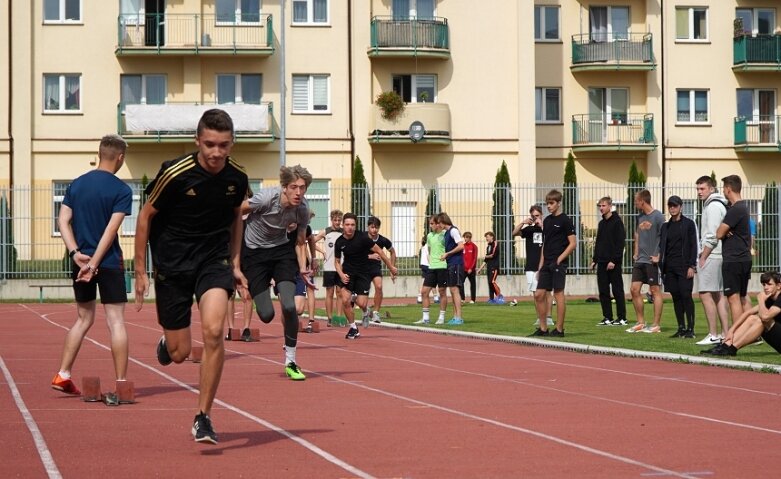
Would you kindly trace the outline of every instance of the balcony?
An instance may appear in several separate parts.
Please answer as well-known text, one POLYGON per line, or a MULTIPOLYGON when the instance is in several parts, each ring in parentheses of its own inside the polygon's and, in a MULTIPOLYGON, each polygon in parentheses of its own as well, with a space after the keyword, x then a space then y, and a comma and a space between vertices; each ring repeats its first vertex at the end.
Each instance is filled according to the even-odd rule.
POLYGON ((125 105, 119 104, 117 110, 118 134, 131 143, 191 143, 195 135, 198 120, 205 110, 217 107, 226 111, 233 118, 236 142, 268 143, 274 141, 273 105, 270 101, 259 104, 208 104, 191 102, 193 103, 171 103, 156 105, 125 105))
POLYGON ((772 115, 760 115, 749 118, 743 117, 736 117, 734 120, 734 146, 737 151, 750 152, 781 152, 781 143, 779 140, 778 129, 781 117, 772 115))
POLYGON ((381 111, 376 104, 372 105, 370 132, 367 140, 372 144, 386 143, 450 144, 451 134, 451 118, 448 104, 438 103, 411 103, 405 105, 404 111, 391 121, 382 117, 381 111), (416 121, 422 122, 425 132, 421 141, 413 142, 410 136, 410 125, 416 121))
POLYGON ((411 18, 403 19, 375 16, 371 22, 371 45, 367 52, 369 57, 422 57, 448 59, 450 56, 448 23, 446 18, 436 17, 429 19, 421 19, 411 18))
POLYGON ((115 52, 116 56, 141 55, 240 55, 269 56, 274 53, 274 39, 271 15, 249 15, 227 18, 203 14, 151 14, 131 15, 123 14, 118 17, 118 42, 115 52))
POLYGON ((656 65, 653 51, 652 34, 624 34, 620 36, 611 34, 592 34, 572 35, 572 60, 571 71, 575 72, 580 71, 599 70, 603 71, 612 70, 645 71, 655 69, 656 65))
POLYGON ((733 65, 732 69, 735 71, 757 71, 764 72, 781 71, 781 35, 763 35, 751 36, 744 35, 733 38, 733 65))
POLYGON ((654 123, 653 114, 614 114, 610 115, 598 114, 594 115, 583 114, 579 115, 573 115, 572 122, 573 151, 653 151, 656 147, 654 133, 654 123))

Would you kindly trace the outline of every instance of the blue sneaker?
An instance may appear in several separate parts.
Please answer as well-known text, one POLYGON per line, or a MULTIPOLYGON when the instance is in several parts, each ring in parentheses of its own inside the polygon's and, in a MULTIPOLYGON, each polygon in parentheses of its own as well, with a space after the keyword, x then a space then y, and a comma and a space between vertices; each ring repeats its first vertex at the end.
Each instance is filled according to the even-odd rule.
POLYGON ((505 304, 504 296, 500 295, 499 296, 495 298, 495 304, 505 304))
POLYGON ((494 299, 489 299, 488 301, 487 299, 487 304, 497 304, 496 300, 494 299))
POLYGON ((456 317, 453 318, 446 323, 449 325, 460 325, 464 324, 464 323, 463 319, 456 317))

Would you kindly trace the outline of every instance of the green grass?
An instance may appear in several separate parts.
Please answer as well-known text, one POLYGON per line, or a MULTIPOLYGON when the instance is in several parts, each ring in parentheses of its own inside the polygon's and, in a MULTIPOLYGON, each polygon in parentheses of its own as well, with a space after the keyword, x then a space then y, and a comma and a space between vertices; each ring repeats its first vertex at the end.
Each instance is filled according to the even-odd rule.
MULTIPOLYGON (((602 317, 599 303, 587 303, 582 300, 568 301, 565 328, 566 337, 554 340, 575 343, 628 349, 640 351, 661 352, 698 356, 706 347, 694 344, 708 333, 701 305, 695 301, 696 321, 695 333, 698 339, 674 339, 668 338, 677 328, 671 301, 665 301, 662 322, 662 334, 626 333, 624 327, 597 327, 596 324, 602 317)), ((432 304, 431 312, 432 322, 431 327, 519 337, 530 335, 534 330, 535 314, 532 301, 524 301, 513 307, 507 305, 468 304, 463 306, 463 317, 466 323, 462 326, 437 326, 433 324, 438 315, 438 305, 432 304)), ((781 364, 781 356, 767 344, 748 346, 740 350, 736 357, 728 358, 740 361, 781 364)), ((391 318, 385 321, 401 324, 411 324, 421 318, 421 305, 384 306, 382 310, 390 313, 391 318)), ((630 325, 635 320, 631 303, 627 303, 630 325)), ((652 305, 646 304, 646 318, 652 317, 652 305)), ((448 308, 447 318, 452 318, 452 307, 448 308)), ((683 357, 680 362, 689 362, 683 357)))

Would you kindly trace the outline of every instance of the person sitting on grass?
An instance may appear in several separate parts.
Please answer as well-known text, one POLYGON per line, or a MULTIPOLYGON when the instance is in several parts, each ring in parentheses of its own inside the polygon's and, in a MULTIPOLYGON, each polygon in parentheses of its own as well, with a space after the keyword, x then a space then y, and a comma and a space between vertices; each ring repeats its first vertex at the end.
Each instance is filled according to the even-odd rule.
POLYGON ((743 347, 752 344, 760 337, 781 354, 781 326, 779 326, 781 309, 781 274, 774 272, 766 272, 761 275, 760 281, 764 290, 757 295, 758 305, 744 312, 733 324, 727 333, 722 343, 701 353, 717 356, 736 356, 737 351, 743 347))

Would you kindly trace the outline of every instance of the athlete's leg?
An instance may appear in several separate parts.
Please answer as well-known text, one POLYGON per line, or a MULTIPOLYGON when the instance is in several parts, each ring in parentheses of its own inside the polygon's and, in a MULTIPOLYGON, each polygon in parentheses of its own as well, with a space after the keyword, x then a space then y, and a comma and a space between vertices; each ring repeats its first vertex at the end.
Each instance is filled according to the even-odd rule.
POLYGON ((104 307, 107 319, 107 325, 109 329, 111 338, 111 350, 115 369, 116 379, 123 381, 126 377, 128 361, 128 340, 124 320, 124 315, 125 303, 107 304, 104 307))
POLYGON ((77 317, 76 321, 66 335, 61 360, 60 371, 70 373, 72 367, 81 346, 84 337, 94 322, 96 302, 94 301, 82 302, 77 303, 77 317))
POLYGON ((224 320, 227 309, 228 294, 224 288, 211 288, 202 295, 199 302, 199 308, 201 315, 201 322, 203 337, 203 353, 201 365, 199 403, 200 411, 209 415, 220 381, 224 362, 224 345, 222 333, 224 329, 224 320))

